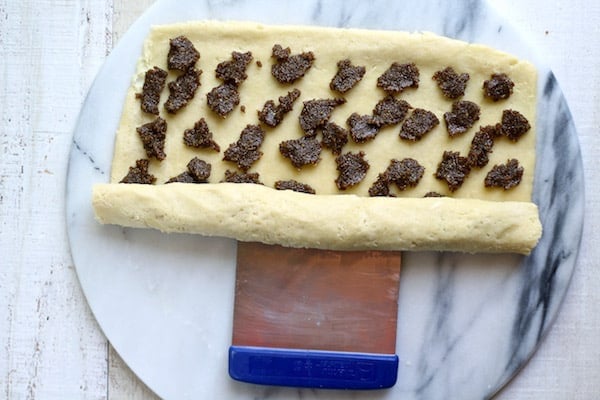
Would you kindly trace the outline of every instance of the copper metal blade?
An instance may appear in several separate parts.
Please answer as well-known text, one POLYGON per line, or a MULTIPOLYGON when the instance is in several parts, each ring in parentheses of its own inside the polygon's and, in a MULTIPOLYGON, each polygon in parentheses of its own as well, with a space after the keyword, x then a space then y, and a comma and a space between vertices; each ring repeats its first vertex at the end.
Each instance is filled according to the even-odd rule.
POLYGON ((355 252, 330 251, 313 249, 296 249, 253 243, 238 243, 233 339, 233 345, 393 354, 395 350, 399 280, 401 261, 400 252, 365 251, 355 252))

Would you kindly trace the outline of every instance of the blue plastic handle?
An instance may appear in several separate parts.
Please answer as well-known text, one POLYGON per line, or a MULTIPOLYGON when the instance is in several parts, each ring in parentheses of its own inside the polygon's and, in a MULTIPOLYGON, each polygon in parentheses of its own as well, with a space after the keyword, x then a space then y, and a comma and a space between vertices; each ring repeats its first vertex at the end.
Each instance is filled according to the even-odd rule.
POLYGON ((389 388, 396 384, 399 360, 396 355, 344 352, 337 352, 238 346, 231 346, 229 352, 229 375, 236 380, 256 384, 329 389, 349 389, 360 390, 389 388))

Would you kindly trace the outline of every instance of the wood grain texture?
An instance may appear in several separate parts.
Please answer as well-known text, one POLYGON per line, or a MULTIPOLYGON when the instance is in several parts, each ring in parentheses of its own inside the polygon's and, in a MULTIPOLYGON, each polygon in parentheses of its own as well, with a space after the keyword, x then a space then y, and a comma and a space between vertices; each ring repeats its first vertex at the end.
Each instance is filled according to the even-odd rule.
MULTIPOLYGON (((108 346, 82 295, 70 255, 64 221, 64 187, 73 126, 90 83, 115 42, 152 0, 127 1, 123 0, 22 1, 0 0, 0 399, 156 399, 108 346)), ((600 254, 600 172, 596 166, 600 153, 600 137, 597 132, 600 121, 600 37, 598 30, 600 3, 590 0, 533 0, 529 2, 505 0, 490 2, 510 18, 551 65, 570 105, 579 132, 587 184, 586 223, 578 267, 556 323, 530 363, 497 398, 502 399, 530 400, 597 399, 600 392, 600 314, 596 311, 600 300, 600 270, 596 267, 600 254)))
POLYGON ((114 349, 113 347, 109 345, 108 360, 108 386, 107 397, 111 400, 153 400, 158 398, 129 368, 114 349))
POLYGON ((143 12, 155 2, 155 0, 138 0, 134 1, 120 0, 113 0, 113 28, 112 32, 114 43, 118 43, 119 39, 124 35, 130 26, 143 12))
MULTIPOLYGON (((108 355, 109 359, 108 368, 108 387, 109 399, 148 400, 155 400, 159 398, 140 380, 137 377, 109 344, 109 350, 108 355)), ((113 43, 116 45, 121 37, 125 34, 130 25, 149 7, 154 3, 154 0, 138 0, 134 1, 120 0, 113 0, 113 26, 112 33, 113 43)))
POLYGON ((2 122, 0 136, 0 343, 0 398, 15 399, 56 398, 104 398, 107 390, 107 344, 87 306, 77 280, 68 247, 64 210, 64 187, 73 126, 85 94, 98 68, 113 44, 110 36, 112 15, 107 3, 99 1, 77 1, 56 3, 52 1, 22 2, 1 1, 0 6, 0 113, 2 122))

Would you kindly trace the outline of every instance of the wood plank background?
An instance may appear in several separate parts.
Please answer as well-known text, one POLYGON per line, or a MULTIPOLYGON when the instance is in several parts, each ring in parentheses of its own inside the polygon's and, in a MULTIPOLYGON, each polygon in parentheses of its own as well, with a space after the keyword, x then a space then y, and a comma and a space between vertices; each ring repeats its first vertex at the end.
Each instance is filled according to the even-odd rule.
MULTIPOLYGON (((90 312, 80 288, 70 256, 64 220, 64 187, 73 128, 81 105, 93 78, 111 49, 131 24, 153 1, 149 0, 50 0, 26 1, 0 0, 0 385, 0 399, 156 399, 155 395, 128 369, 106 340, 90 312)), ((517 0, 496 0, 491 3, 511 19, 545 57, 554 70, 570 105, 579 131, 587 182, 587 214, 583 245, 578 268, 557 321, 535 357, 498 398, 524 400, 600 399, 600 314, 597 310, 600 303, 600 270, 597 265, 600 254, 600 202, 597 161, 600 157, 600 27, 600 3, 594 0, 535 0, 524 2, 517 0)))

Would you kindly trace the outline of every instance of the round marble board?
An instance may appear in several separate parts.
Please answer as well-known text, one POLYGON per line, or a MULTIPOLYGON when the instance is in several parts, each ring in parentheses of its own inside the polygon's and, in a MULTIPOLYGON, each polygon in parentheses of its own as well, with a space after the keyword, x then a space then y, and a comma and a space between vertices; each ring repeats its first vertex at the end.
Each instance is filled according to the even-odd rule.
POLYGON ((577 135, 566 102, 551 71, 542 64, 498 15, 484 2, 465 0, 460 3, 429 0, 420 2, 304 1, 233 1, 159 0, 132 26, 102 67, 84 103, 74 135, 67 182, 67 221, 72 252, 80 282, 90 306, 106 336, 130 368, 158 395, 167 399, 276 399, 310 398, 479 399, 492 397, 526 363, 551 325, 563 299, 575 265, 580 242, 583 213, 583 175, 577 135), (398 382, 392 389, 366 392, 304 390, 249 385, 232 381, 227 374, 227 353, 231 338, 234 290, 236 241, 226 239, 174 234, 99 225, 94 219, 90 201, 92 184, 108 181, 114 138, 121 112, 122 102, 150 25, 202 19, 252 20, 265 23, 287 23, 432 32, 454 38, 489 45, 535 62, 539 70, 538 138, 534 198, 539 208, 545 234, 530 257, 404 252, 400 291, 396 353, 401 357, 398 382))

